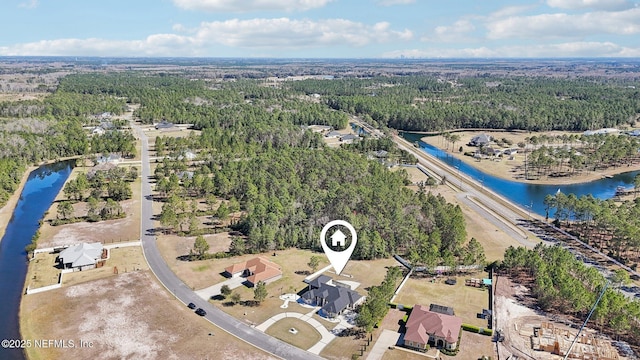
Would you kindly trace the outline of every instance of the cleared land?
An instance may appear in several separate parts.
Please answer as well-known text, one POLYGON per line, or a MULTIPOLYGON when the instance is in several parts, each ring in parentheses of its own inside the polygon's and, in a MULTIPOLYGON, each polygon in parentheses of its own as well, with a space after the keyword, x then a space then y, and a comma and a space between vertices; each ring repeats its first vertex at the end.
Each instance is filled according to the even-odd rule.
MULTIPOLYGON (((525 156, 517 145, 520 142, 524 142, 525 138, 533 136, 539 136, 543 133, 532 133, 521 131, 515 132, 483 130, 465 131, 454 132, 462 138, 452 147, 451 143, 445 141, 441 135, 423 137, 421 140, 440 149, 445 149, 448 153, 470 165, 478 168, 491 175, 505 179, 524 182, 524 164, 525 156), (519 153, 515 155, 513 160, 508 160, 508 156, 499 161, 494 161, 487 159, 479 161, 469 156, 464 156, 464 152, 474 152, 478 148, 467 145, 471 138, 482 133, 486 133, 494 138, 500 139, 505 138, 513 143, 511 146, 498 147, 493 145, 494 148, 517 148, 519 153), (463 153, 458 151, 461 146, 463 148, 463 153)), ((622 167, 612 168, 602 171, 584 171, 578 175, 556 178, 551 177, 534 180, 527 180, 526 183, 537 184, 566 184, 587 182, 599 179, 605 176, 625 172, 640 170, 640 164, 635 164, 629 167, 622 167)), ((544 133, 551 137, 555 136, 575 134, 582 134, 582 133, 554 131, 544 133)))
POLYGON ((24 339, 49 339, 74 340, 76 347, 63 349, 49 348, 28 348, 28 357, 33 360, 62 358, 77 359, 202 359, 211 358, 236 359, 266 359, 271 357, 221 330, 198 316, 168 294, 147 270, 122 274, 109 278, 24 297, 21 306, 21 332, 24 339), (93 343, 93 347, 78 348, 80 340, 93 343))
POLYGON ((304 321, 294 318, 285 318, 280 320, 268 328, 265 332, 267 334, 277 338, 301 349, 308 349, 317 343, 321 339, 321 335, 310 325, 304 321), (295 335, 288 330, 293 329, 297 330, 295 335))
MULTIPOLYGON (((64 192, 60 192, 46 214, 40 229, 41 233, 37 248, 42 248, 76 244, 84 242, 101 242, 105 244, 140 240, 140 178, 131 183, 132 195, 131 199, 120 202, 127 217, 120 219, 101 221, 93 223, 81 222, 56 226, 51 226, 49 220, 56 219, 58 202, 65 199, 64 192)), ((86 215, 85 203, 75 203, 74 208, 74 216, 82 216, 86 215)), ((76 177, 78 172, 88 171, 90 168, 76 167, 67 181, 76 177)))

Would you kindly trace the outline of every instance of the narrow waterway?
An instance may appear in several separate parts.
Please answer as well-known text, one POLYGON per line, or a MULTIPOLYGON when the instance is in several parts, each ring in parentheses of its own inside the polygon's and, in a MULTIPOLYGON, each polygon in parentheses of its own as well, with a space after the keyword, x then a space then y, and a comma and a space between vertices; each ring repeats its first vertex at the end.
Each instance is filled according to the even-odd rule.
POLYGON ((547 194, 556 194, 558 190, 566 194, 574 193, 578 197, 589 194, 600 199, 607 199, 613 197, 618 186, 628 188, 633 187, 633 179, 640 171, 622 173, 609 178, 605 178, 585 183, 565 185, 542 185, 510 181, 487 174, 439 149, 420 140, 425 135, 409 133, 402 133, 403 138, 413 143, 418 142, 420 148, 427 153, 456 168, 461 172, 474 179, 495 192, 502 195, 525 208, 531 207, 532 211, 540 215, 545 216, 545 208, 543 201, 547 194))
MULTIPOLYGON (((30 173, 0 244, 0 292, 1 296, 0 305, 0 340, 9 339, 20 339, 19 322, 18 316, 21 297, 23 292, 27 268, 27 261, 25 248, 30 242, 39 227, 39 221, 50 206, 71 172, 71 160, 43 166, 30 173)), ((0 360, 26 359, 23 351, 19 349, 6 349, 3 345, 0 349, 0 360)))

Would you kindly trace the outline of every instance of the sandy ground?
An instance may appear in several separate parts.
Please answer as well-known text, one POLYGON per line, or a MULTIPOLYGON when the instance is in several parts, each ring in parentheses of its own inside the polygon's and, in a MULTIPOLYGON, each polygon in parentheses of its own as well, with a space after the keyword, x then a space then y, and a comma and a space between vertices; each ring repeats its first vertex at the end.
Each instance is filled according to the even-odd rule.
POLYGON ((0 242, 4 234, 7 226, 11 219, 14 210, 20 197, 22 191, 25 185, 29 175, 29 174, 37 168, 32 166, 27 169, 24 174, 18 187, 8 200, 6 204, 0 209, 0 242))
MULTIPOLYGON (((524 164, 525 156, 517 145, 518 142, 523 142, 526 137, 538 136, 542 133, 495 131, 463 131, 454 133, 461 136, 460 141, 456 142, 452 150, 452 144, 445 141, 442 136, 435 136, 423 137, 421 140, 429 144, 445 150, 450 154, 468 164, 481 169, 488 174, 508 180, 524 182, 524 164), (514 145, 501 147, 494 145, 491 147, 500 149, 513 148, 518 148, 518 154, 515 155, 513 160, 508 160, 508 156, 499 161, 494 161, 487 159, 478 161, 469 156, 464 156, 463 152, 473 152, 478 148, 467 145, 471 138, 482 133, 486 133, 494 138, 500 139, 505 138, 512 141, 514 145), (460 147, 464 148, 462 153, 458 151, 460 147)), ((631 171, 640 170, 640 164, 635 164, 629 167, 624 167, 612 168, 596 172, 588 171, 570 177, 552 178, 547 177, 536 180, 527 180, 526 183, 537 184, 564 184, 588 182, 599 179, 605 176, 631 171)), ((573 134, 570 132, 553 131, 544 133, 549 136, 558 136, 564 134, 573 134)), ((547 146, 559 146, 563 143, 556 143, 547 146)))
MULTIPOLYGON (((531 335, 533 335, 533 327, 539 327, 542 322, 550 322, 557 328, 569 331, 574 337, 576 331, 568 326, 559 322, 544 314, 540 314, 533 310, 517 302, 516 297, 526 297, 529 293, 529 289, 521 285, 511 282, 508 277, 500 276, 493 279, 496 285, 495 294, 495 306, 496 324, 495 329, 504 331, 505 340, 497 345, 500 359, 505 359, 512 355, 527 359, 553 360, 562 359, 562 357, 541 351, 534 351, 531 347, 531 335)), ((594 334, 593 330, 586 328, 584 332, 594 334)), ((624 356, 619 359, 626 359, 624 356)))
POLYGON ((91 359, 95 358, 106 359, 262 359, 271 358, 264 353, 228 334, 198 316, 168 294, 148 271, 139 271, 47 292, 23 297, 21 309, 21 331, 25 339, 50 339, 74 341, 75 348, 31 348, 28 355, 30 359, 52 359, 56 358, 91 359), (81 348, 80 341, 93 344, 81 348))

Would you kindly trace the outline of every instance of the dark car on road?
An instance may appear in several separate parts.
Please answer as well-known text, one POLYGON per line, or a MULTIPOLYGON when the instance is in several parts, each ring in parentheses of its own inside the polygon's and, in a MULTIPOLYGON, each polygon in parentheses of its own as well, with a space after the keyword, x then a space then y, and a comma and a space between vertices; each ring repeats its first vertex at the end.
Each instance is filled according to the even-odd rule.
POLYGON ((193 303, 189 303, 188 306, 189 309, 195 309, 196 307, 197 306, 193 303))
POLYGON ((201 316, 205 316, 206 315, 206 311, 204 309, 200 308, 199 308, 194 312, 197 314, 201 316))

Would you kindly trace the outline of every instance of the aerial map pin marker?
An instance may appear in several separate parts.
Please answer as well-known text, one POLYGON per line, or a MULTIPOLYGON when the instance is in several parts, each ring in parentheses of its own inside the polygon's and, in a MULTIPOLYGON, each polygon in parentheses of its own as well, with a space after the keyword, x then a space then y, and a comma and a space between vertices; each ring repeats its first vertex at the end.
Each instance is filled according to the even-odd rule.
POLYGON ((320 236, 321 245, 326 255, 337 274, 340 274, 349 260, 355 248, 357 240, 357 235, 353 226, 348 222, 341 220, 333 220, 325 225, 322 230, 320 236), (330 236, 330 241, 332 242, 332 246, 337 247, 344 247, 344 251, 335 251, 331 249, 327 243, 327 240, 326 236, 329 229, 337 225, 341 225, 347 228, 351 235, 351 241, 350 245, 345 248, 345 244, 346 236, 343 232, 338 229, 330 236))

